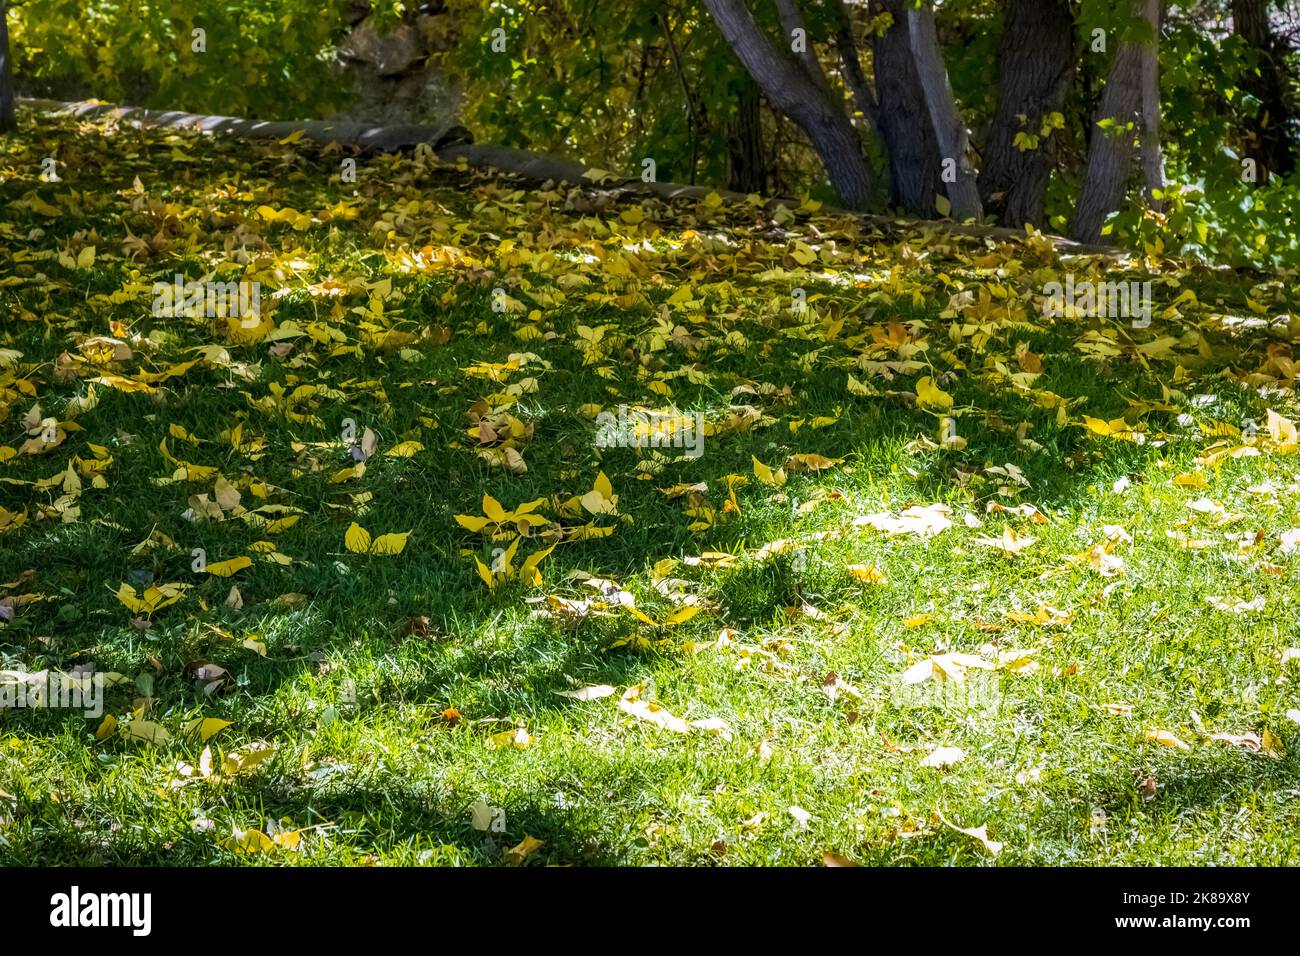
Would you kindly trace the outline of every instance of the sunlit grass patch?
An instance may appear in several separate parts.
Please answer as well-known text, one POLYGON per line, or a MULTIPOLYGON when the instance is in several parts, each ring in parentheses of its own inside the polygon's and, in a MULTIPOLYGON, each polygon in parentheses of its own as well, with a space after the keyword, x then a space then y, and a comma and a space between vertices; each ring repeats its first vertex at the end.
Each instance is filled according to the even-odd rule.
POLYGON ((0 711, 0 857, 15 863, 819 864, 828 851, 868 864, 1296 863, 1297 452, 1286 342, 1210 331, 1224 300, 1265 297, 1278 311, 1295 307, 1280 283, 1204 286, 1203 305, 1139 331, 1115 321, 1046 320, 1039 310, 1043 272, 1065 268, 1036 245, 1002 244, 1005 276, 975 265, 984 243, 898 234, 877 242, 851 221, 795 215, 779 230, 749 207, 644 201, 640 221, 566 208, 565 196, 402 157, 360 164, 358 186, 342 194, 329 158, 304 147, 193 141, 211 162, 178 168, 155 134, 28 128, 42 149, 81 135, 103 152, 104 166, 58 186, 15 175, 0 290, 0 458, 0 671, 117 672, 99 718, 49 708, 0 711), (181 273, 194 279, 218 266, 265 283, 265 327, 150 312, 149 282, 181 273), (702 449, 598 441, 599 416, 625 407, 703 421, 702 449), (815 268, 789 256, 794 241, 818 246, 815 268), (999 285, 997 304, 953 295, 999 285), (94 246, 93 269, 58 260, 94 246), (989 844, 958 831, 985 825, 989 844))

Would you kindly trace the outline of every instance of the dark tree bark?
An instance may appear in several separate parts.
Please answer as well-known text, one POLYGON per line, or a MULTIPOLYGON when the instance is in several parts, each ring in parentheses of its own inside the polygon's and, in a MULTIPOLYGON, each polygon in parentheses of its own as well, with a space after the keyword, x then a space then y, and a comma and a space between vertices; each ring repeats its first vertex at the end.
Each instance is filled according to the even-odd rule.
POLYGON ((876 37, 873 44, 874 68, 879 109, 879 128, 889 163, 891 199, 894 205, 915 216, 932 219, 936 212, 935 197, 942 189, 940 153, 912 53, 906 14, 907 0, 873 0, 871 10, 874 16, 887 11, 894 17, 894 24, 883 34, 876 37))
POLYGON ((7 22, 7 5, 5 0, 0 0, 0 134, 16 130, 15 98, 7 22))
POLYGON ((804 68, 776 51, 761 30, 742 0, 705 0, 706 5, 728 44, 763 91, 772 107, 788 117, 804 131, 821 158, 831 182, 843 204, 849 209, 863 209, 869 204, 875 182, 863 154, 860 136, 844 111, 816 81, 809 77, 804 68))
POLYGON ((783 35, 783 41, 792 51, 805 74, 829 96, 830 88, 825 75, 817 58, 812 38, 808 31, 796 0, 775 0, 783 35), (803 41, 798 51, 794 50, 794 40, 797 31, 802 31, 803 41))
POLYGON ((762 111, 761 92, 752 79, 747 78, 744 87, 737 99, 736 109, 728 127, 728 145, 729 161, 728 184, 730 189, 743 193, 766 193, 768 185, 768 173, 762 131, 762 111))
POLYGON ((999 58, 999 101, 985 147, 979 186, 986 210, 996 215, 1002 225, 1018 228, 1028 224, 1042 226, 1044 199, 1055 157, 1051 138, 1035 149, 1021 150, 1014 143, 1021 130, 1037 136, 1048 113, 1061 112, 1078 62, 1073 17, 1069 0, 1004 0, 1005 20, 999 58))
POLYGON ((875 95, 862 68, 852 24, 843 0, 828 0, 836 25, 835 44, 841 59, 844 77, 854 99, 855 106, 872 128, 879 132, 879 112, 875 95))
POLYGON ((1142 122, 1142 87, 1143 63, 1148 45, 1129 38, 1121 43, 1115 53, 1095 120, 1096 125, 1108 119, 1115 124, 1108 129, 1095 125, 1089 149, 1087 164, 1071 229, 1071 238, 1084 243, 1098 243, 1104 224, 1109 215, 1120 208, 1126 195, 1133 168, 1137 132, 1142 122))
POLYGON ((983 212, 977 186, 976 174, 968 155, 969 141, 967 129, 958 109, 943 61, 935 24, 933 0, 922 0, 919 6, 912 2, 907 5, 908 30, 912 54, 940 154, 941 170, 946 162, 950 176, 943 180, 953 216, 958 219, 981 219, 983 212))
POLYGON ((1232 0, 1234 32, 1248 44, 1257 57, 1258 72, 1243 79, 1242 86, 1262 103, 1260 115, 1249 123, 1246 155, 1272 174, 1286 176, 1295 170, 1297 163, 1297 146, 1288 133, 1288 125, 1296 119, 1296 107, 1288 101, 1287 79, 1283 62, 1286 51, 1281 40, 1275 34, 1269 19, 1270 3, 1266 0, 1232 0))
POLYGON ((1164 165, 1160 134, 1161 106, 1159 80, 1159 44, 1162 21, 1162 0, 1143 0, 1143 16, 1152 29, 1154 40, 1144 51, 1141 79, 1142 90, 1141 157, 1148 206, 1158 212, 1164 212, 1163 191, 1165 187, 1164 165))

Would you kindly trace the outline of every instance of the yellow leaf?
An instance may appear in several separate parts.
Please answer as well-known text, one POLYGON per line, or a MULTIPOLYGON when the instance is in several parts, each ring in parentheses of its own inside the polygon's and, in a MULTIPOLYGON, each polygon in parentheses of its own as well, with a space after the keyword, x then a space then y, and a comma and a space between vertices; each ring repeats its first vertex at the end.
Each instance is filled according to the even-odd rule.
POLYGON ((645 689, 645 683, 630 686, 623 694, 618 706, 620 710, 639 719, 676 733, 688 733, 693 730, 718 733, 730 740, 730 729, 726 723, 718 718, 708 718, 698 721, 688 722, 672 714, 658 702, 642 700, 641 695, 645 689))
POLYGON ((251 526, 268 534, 278 534, 295 525, 301 518, 301 510, 291 506, 270 504, 241 514, 238 516, 251 526))
POLYGON ((89 380, 98 384, 102 384, 127 393, 143 392, 148 393, 157 391, 146 383, 114 374, 106 374, 89 380))
POLYGON ((232 559, 207 565, 206 569, 207 573, 221 577, 228 577, 252 565, 252 559, 247 556, 240 556, 232 559))
POLYGON ((1157 728, 1148 730, 1145 735, 1146 740, 1158 743, 1165 746, 1177 749, 1187 750, 1191 749, 1189 745, 1170 732, 1165 730, 1157 728))
POLYGON ((480 577, 487 585, 490 589, 495 587, 495 577, 489 568, 481 561, 477 558, 475 558, 476 569, 480 577))
POLYGON ((357 478, 363 477, 366 471, 366 466, 365 462, 357 462, 355 465, 341 469, 333 474, 328 481, 332 484, 336 484, 357 478))
POLYGON ((535 739, 525 728, 517 728, 491 735, 488 739, 488 746, 493 749, 501 749, 505 748, 524 749, 532 744, 535 739))
POLYGON ((372 539, 370 533, 353 521, 345 534, 345 547, 350 551, 356 553, 369 553, 372 545, 372 539))
POLYGON ((593 489, 580 497, 580 504, 592 515, 618 515, 617 507, 618 497, 613 492, 612 486, 602 470, 594 482, 593 489))
POLYGON ((1014 557, 1037 541, 1034 537, 1019 534, 1010 527, 1006 526, 1000 538, 991 538, 979 537, 973 539, 976 543, 1001 550, 1007 556, 1014 557))
POLYGON ((403 533, 390 533, 381 535, 372 542, 370 553, 377 556, 393 556, 401 553, 405 548, 410 532, 403 533))
POLYGON ((518 844, 505 851, 505 860, 512 865, 521 865, 534 853, 544 845, 544 841, 539 840, 529 835, 525 835, 524 839, 518 844))
POLYGON ((1266 728, 1263 733, 1261 745, 1263 752, 1272 757, 1282 757, 1285 753, 1285 747, 1280 737, 1270 730, 1266 728))
POLYGON ((95 732, 95 738, 102 741, 112 736, 116 731, 118 727, 118 722, 116 718, 113 714, 106 714, 95 732))
POLYGON ((695 605, 688 605, 677 610, 664 621, 665 626, 673 626, 687 622, 701 612, 702 608, 695 605))
POLYGON ((275 844, 283 849, 295 850, 299 847, 301 840, 301 831, 282 831, 274 834, 272 838, 275 844))
POLYGON ((902 676, 902 682, 906 685, 920 684, 932 679, 941 683, 947 681, 962 683, 968 670, 983 670, 990 671, 995 668, 992 663, 976 655, 956 652, 928 657, 909 667, 902 676))
POLYGON ((879 393, 864 383, 857 379, 850 373, 848 373, 847 387, 850 394, 862 397, 869 397, 878 395, 879 393))
POLYGON ((63 215, 62 211, 59 207, 46 202, 36 195, 32 195, 28 201, 29 206, 33 211, 45 216, 58 218, 63 215))
POLYGON ((925 376, 916 383, 917 400, 918 406, 924 410, 935 412, 947 412, 953 408, 953 397, 938 387, 931 376, 925 376))
POLYGON ((146 589, 143 595, 137 595, 136 591, 124 582, 116 593, 118 600, 135 614, 149 614, 179 601, 191 586, 187 584, 172 583, 152 586, 146 589))
POLYGON ((501 523, 507 520, 507 513, 498 501, 489 495, 484 494, 482 504, 484 515, 496 523, 501 523))
POLYGON ((804 471, 818 471, 826 469, 840 463, 843 459, 832 459, 816 454, 792 454, 786 458, 785 466, 788 470, 797 472, 804 471))
POLYGON ((481 531, 490 523, 487 517, 460 515, 454 515, 454 520, 463 527, 472 532, 477 533, 481 531))
POLYGON ((259 742, 228 754, 222 762, 222 773, 228 776, 232 776, 247 773, 274 755, 274 749, 269 743, 259 742))
POLYGON ((385 454, 387 457, 398 457, 409 458, 424 450, 424 446, 419 441, 406 441, 398 444, 389 449, 385 454))
POLYGON ((539 586, 542 582, 542 578, 538 569, 540 562, 554 550, 555 545, 552 546, 529 556, 522 564, 519 575, 521 581, 531 586, 539 586))
POLYGON ((778 469, 774 472, 771 468, 760 461, 756 457, 751 456, 755 477, 763 484, 775 487, 783 486, 787 479, 784 469, 778 469))
POLYGON ((120 586, 116 594, 118 600, 132 612, 137 614, 146 612, 146 605, 137 595, 134 589, 124 582, 120 586))
POLYGON ((511 577, 514 573, 513 562, 518 550, 521 538, 516 537, 506 549, 501 556, 500 563, 500 567, 504 577, 511 577))
POLYGON ((230 726, 232 722, 210 717, 208 718, 198 718, 191 721, 185 727, 186 733, 197 733, 204 742, 208 741, 211 737, 225 728, 230 726))
POLYGON ((619 709, 639 719, 678 733, 689 733, 690 725, 684 720, 672 714, 658 702, 642 700, 640 695, 645 689, 643 684, 636 684, 626 690, 619 703, 619 709))
POLYGON ((656 622, 650 617, 632 605, 624 603, 623 607, 636 618, 649 625, 655 625, 656 622))
POLYGON ((220 841, 221 846, 234 852, 251 853, 269 853, 276 847, 274 841, 264 833, 256 829, 242 830, 234 827, 232 836, 220 841))
POLYGON ((1083 421, 1084 427, 1089 431, 1100 436, 1129 441, 1139 444, 1145 444, 1146 436, 1142 433, 1135 431, 1134 427, 1121 418, 1108 421, 1084 416, 1083 421))
POLYGON ((856 579, 864 583, 877 584, 888 584, 886 576, 877 568, 869 565, 851 565, 846 568, 856 579))

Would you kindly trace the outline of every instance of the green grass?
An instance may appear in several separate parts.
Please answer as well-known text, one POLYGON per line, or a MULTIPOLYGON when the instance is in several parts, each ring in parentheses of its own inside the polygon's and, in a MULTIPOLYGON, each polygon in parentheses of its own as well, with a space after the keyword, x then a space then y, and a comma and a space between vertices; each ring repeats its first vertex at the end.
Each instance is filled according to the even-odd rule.
MULTIPOLYGON (((1200 298, 1137 332, 1120 320, 1043 320, 1036 307, 1045 275, 1101 266, 1060 260, 1040 247, 871 230, 804 211, 774 224, 753 208, 645 201, 641 226, 594 190, 547 189, 400 157, 363 161, 357 187, 337 183, 338 156, 312 149, 70 125, 32 117, 3 149, 0 347, 22 355, 0 365, 0 445, 20 449, 31 404, 66 423, 96 377, 162 371, 215 344, 227 350, 144 393, 94 384, 99 399, 57 448, 0 462, 0 506, 27 522, 0 535, 1 597, 35 593, 0 630, 0 669, 65 671, 89 663, 132 680, 107 692, 119 731, 97 741, 98 721, 58 709, 0 711, 0 860, 13 864, 499 864, 527 836, 543 842, 528 864, 820 865, 827 851, 870 865, 1300 863, 1297 692, 1297 561, 1280 536, 1300 524, 1296 454, 1262 432, 1253 455, 1202 465, 1216 423, 1298 413, 1281 357, 1286 334, 1230 319, 1295 315, 1294 276, 1245 277, 1154 261, 1159 309, 1190 287, 1200 298), (210 320, 151 316, 150 283, 231 265, 227 239, 278 301, 272 319, 322 334, 242 342, 210 320), (485 492, 509 508, 539 498, 562 525, 613 528, 608 537, 562 541, 541 565, 542 587, 512 581, 489 591, 464 550, 490 562, 493 544, 457 525, 454 515, 479 515, 485 492), (673 405, 723 423, 729 402, 761 410, 758 423, 709 435, 698 460, 596 446, 587 405, 673 405), (1036 669, 993 671, 990 706, 911 706, 896 692, 906 668, 935 653, 997 654, 1032 649, 1036 669), (273 536, 236 519, 190 523, 190 495, 212 494, 215 479, 165 484, 164 438, 175 457, 218 469, 255 506, 254 480, 303 515, 273 536), (465 413, 474 402, 529 377, 537 381, 508 411, 534 427, 521 476, 479 458, 465 413), (545 615, 546 597, 599 598, 589 576, 615 581, 657 622, 689 596, 706 610, 679 626, 650 628, 611 602, 575 622, 545 615), (854 526, 855 517, 942 502, 951 508, 952 528, 925 539, 854 526), (729 733, 674 733, 619 710, 621 693, 637 683, 678 718, 725 720, 729 733), (153 581, 194 586, 141 631, 114 592, 153 581), (113 456, 99 489, 83 474, 76 515, 55 508, 63 490, 34 485, 94 456, 91 443, 113 456), (923 375, 953 395, 965 448, 937 448, 938 423, 913 394, 923 375), (363 478, 329 482, 351 459, 338 434, 347 418, 381 436, 363 478), (620 515, 561 519, 559 507, 605 472, 620 515), (809 452, 843 461, 773 488, 755 480, 752 457, 772 466, 809 452), (393 284, 382 318, 354 314, 369 298, 359 286, 336 298, 306 290, 329 277, 393 284), (354 519, 373 533, 411 532, 400 556, 350 553, 343 534, 354 519), (300 829, 299 846, 245 854, 226 846, 233 831, 300 829), (1125 528, 1114 577, 1066 560, 1107 539, 1106 525, 1125 528), (660 488, 703 481, 717 520, 703 528, 660 488), (62 362, 114 328, 135 354, 116 364, 62 362), (209 741, 216 774, 198 773, 205 744, 183 728, 199 715, 232 722, 209 741), (254 565, 227 579, 191 571, 192 548, 216 562, 249 553, 254 565), (244 774, 221 773, 222 756, 263 741, 275 754, 244 774), (1080 421, 1127 415, 1144 443, 1092 435, 1080 421), (257 403, 300 384, 325 387, 289 416, 257 403), (464 371, 515 353, 537 356, 498 383, 464 371), (1009 527, 1038 541, 1015 558, 976 542, 1009 527), (123 734, 135 708, 171 734, 160 746, 123 734), (470 808, 479 799, 504 811, 505 833, 475 831, 470 808), (414 200, 424 204, 388 238, 370 230, 383 213, 414 200), (303 231, 258 217, 259 204, 315 215, 303 231), (1272 755, 1208 739, 1205 733, 1266 734, 1272 755), (1018 344, 1042 357, 1042 376, 1015 384, 1018 344), (921 765, 935 746, 962 748, 966 759, 944 770, 921 765), (209 696, 193 672, 203 662, 225 668, 228 680, 209 696), (424 246, 454 249, 441 267, 404 268, 424 246), (996 287, 994 306, 949 306, 952 294, 996 287), (1007 617, 1048 606, 1069 620, 1045 627, 1007 617), (684 333, 666 345, 654 340, 661 304, 684 333), (1258 612, 1220 611, 1210 597, 1265 600, 1258 612), (555 692, 599 683, 617 693, 585 702, 555 692), (893 322, 911 323, 905 346, 872 344, 893 322), (158 247, 132 260, 122 254, 127 229, 158 247), (1204 496, 1237 517, 1225 523, 1187 507, 1204 496), (813 273, 798 264, 796 239, 825 254, 813 273), (1004 844, 996 857, 937 817, 1004 844), (294 561, 282 567, 249 550, 266 539, 294 561), (521 314, 492 311, 494 287, 525 304, 521 314), (1091 330, 1116 346, 1109 357, 1077 347, 1091 330), (764 544, 792 537, 807 550, 757 557, 764 544), (601 351, 587 355, 578 326, 604 327, 601 351), (37 180, 43 156, 58 155, 63 183, 37 180), (490 737, 519 727, 528 746, 492 748, 490 737), (236 449, 221 434, 238 425, 262 446, 236 449), (862 584, 848 566, 874 565, 888 583, 862 584), (403 439, 425 446, 411 459, 382 456, 403 439), (640 241, 622 276, 603 263, 640 241), (793 287, 807 288, 810 312, 787 310, 793 287), (156 529, 176 546, 133 552, 156 529), (1146 739, 1153 728, 1176 734, 1187 750, 1146 739), (93 244, 92 268, 58 263, 93 244), (1024 473, 1027 488, 987 469, 1010 464, 1024 473), (385 328, 411 335, 400 347, 378 347, 385 328), (720 567, 687 560, 710 551, 734 556, 720 567), (174 424, 203 440, 195 447, 168 435, 174 424), (321 214, 347 198, 355 219, 321 214), (728 475, 747 477, 725 510, 728 475), (1047 523, 1006 510, 1032 502, 1047 523), (1211 543, 1184 550, 1168 531, 1211 543), (887 372, 858 362, 919 362, 887 372), (689 283, 695 304, 667 301, 689 283), (850 393, 849 372, 876 394, 850 393), (1171 483, 1194 472, 1207 489, 1171 483), (1168 349, 1134 351, 1167 335, 1168 349), (224 606, 233 583, 244 606, 224 606)), ((543 546, 535 529, 520 557, 543 546)))

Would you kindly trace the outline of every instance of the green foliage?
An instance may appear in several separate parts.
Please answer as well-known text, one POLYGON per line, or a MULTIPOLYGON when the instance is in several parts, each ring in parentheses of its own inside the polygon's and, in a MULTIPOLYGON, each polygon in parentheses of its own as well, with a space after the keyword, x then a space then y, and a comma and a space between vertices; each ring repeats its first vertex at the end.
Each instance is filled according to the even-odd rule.
POLYGON ((11 11, 13 50, 19 74, 30 78, 35 90, 61 96, 84 96, 145 106, 266 118, 308 117, 342 104, 348 93, 347 84, 330 69, 332 47, 345 30, 347 0, 333 0, 324 4, 285 0, 270 4, 255 0, 29 0, 11 11), (205 31, 204 52, 196 52, 195 28, 205 31))
POLYGON ((450 7, 464 39, 452 62, 469 78, 468 125, 508 145, 575 155, 601 168, 637 171, 641 157, 654 157, 659 179, 691 180, 693 155, 695 179, 726 183, 727 124, 748 78, 699 3, 592 4, 585 0, 531 1, 506 6, 469 0, 452 0, 450 7), (493 29, 505 29, 505 53, 492 50, 493 29))

